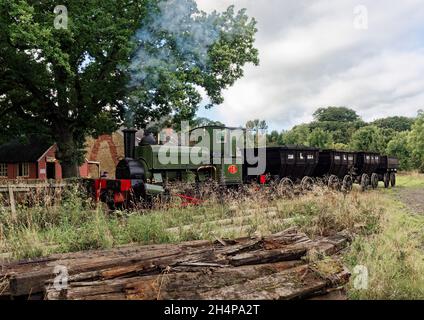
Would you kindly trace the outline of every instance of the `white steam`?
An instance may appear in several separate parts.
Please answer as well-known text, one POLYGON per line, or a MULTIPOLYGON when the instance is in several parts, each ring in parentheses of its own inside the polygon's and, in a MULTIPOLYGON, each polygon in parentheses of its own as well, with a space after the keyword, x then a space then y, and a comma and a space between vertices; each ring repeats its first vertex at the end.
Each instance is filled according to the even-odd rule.
POLYGON ((192 0, 168 0, 159 2, 157 7, 151 6, 147 18, 143 21, 143 25, 137 32, 135 37, 137 44, 137 49, 130 64, 131 80, 130 86, 146 85, 145 81, 157 81, 158 73, 166 71, 175 72, 182 68, 187 70, 196 67, 206 69, 209 49, 219 38, 220 34, 219 15, 215 12, 208 15, 198 10, 196 2, 192 0))

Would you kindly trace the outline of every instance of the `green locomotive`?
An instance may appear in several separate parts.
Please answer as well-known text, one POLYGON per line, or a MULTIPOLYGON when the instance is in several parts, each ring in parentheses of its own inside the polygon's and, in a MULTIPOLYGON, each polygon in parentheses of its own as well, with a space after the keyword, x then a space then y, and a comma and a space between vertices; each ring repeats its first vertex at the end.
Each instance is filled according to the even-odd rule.
POLYGON ((243 183, 242 155, 240 150, 244 145, 243 129, 214 126, 205 126, 190 131, 184 139, 180 137, 178 145, 166 144, 141 144, 135 147, 135 136, 136 130, 132 129, 123 130, 124 138, 125 158, 118 163, 116 170, 116 179, 98 179, 92 180, 96 199, 106 202, 111 208, 128 206, 132 203, 137 203, 151 196, 165 193, 167 185, 173 182, 204 182, 210 180, 214 181, 221 186, 237 186, 243 183))
POLYGON ((219 184, 224 186, 241 184, 243 179, 242 174, 242 162, 241 154, 235 144, 230 149, 228 143, 232 135, 232 132, 239 129, 231 128, 210 126, 206 127, 197 128, 189 132, 189 137, 195 137, 195 139, 190 139, 188 145, 177 146, 169 145, 141 145, 135 148, 135 159, 139 161, 143 168, 147 183, 159 184, 176 181, 185 181, 189 182, 194 178, 196 181, 203 182, 208 179, 214 180, 219 184))

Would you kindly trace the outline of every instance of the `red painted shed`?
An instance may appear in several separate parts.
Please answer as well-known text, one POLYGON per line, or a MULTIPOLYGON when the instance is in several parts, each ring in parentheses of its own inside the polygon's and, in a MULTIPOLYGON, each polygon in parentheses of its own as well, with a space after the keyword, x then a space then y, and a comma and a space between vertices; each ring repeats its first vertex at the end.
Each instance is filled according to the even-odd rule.
MULTIPOLYGON (((31 137, 24 140, 17 139, 0 146, 0 179, 37 179, 41 180, 52 179, 58 180, 62 179, 62 171, 60 163, 55 156, 57 148, 56 144, 48 143, 36 137, 31 137)), ((88 177, 88 167, 90 163, 86 161, 80 168, 80 177, 88 177)))

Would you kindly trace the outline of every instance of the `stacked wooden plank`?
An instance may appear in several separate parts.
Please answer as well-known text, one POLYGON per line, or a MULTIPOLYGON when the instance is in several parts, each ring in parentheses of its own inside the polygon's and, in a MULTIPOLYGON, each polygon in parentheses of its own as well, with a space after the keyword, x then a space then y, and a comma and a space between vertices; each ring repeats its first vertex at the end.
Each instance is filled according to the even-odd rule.
POLYGON ((0 273, 0 293, 5 297, 17 297, 53 299, 240 299, 282 299, 309 298, 322 295, 341 288, 349 280, 349 273, 337 260, 329 257, 346 247, 349 239, 341 234, 312 241, 304 234, 293 229, 289 229, 280 233, 260 238, 246 238, 235 240, 218 240, 213 243, 206 241, 197 241, 178 244, 169 244, 137 246, 133 245, 113 249, 57 255, 39 260, 20 262, 2 266, 0 273), (66 270, 68 277, 58 280, 58 270, 66 270))

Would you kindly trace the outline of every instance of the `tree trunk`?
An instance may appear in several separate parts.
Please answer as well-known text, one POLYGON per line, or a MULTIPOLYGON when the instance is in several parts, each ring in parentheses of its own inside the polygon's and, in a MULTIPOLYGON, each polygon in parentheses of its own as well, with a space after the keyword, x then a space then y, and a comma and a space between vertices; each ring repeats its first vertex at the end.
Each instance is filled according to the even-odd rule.
POLYGON ((79 152, 77 144, 74 140, 73 131, 66 125, 60 126, 61 125, 56 126, 56 141, 58 149, 56 155, 57 158, 60 162, 62 170, 62 178, 70 178, 79 177, 79 152))
POLYGON ((70 178, 79 177, 79 168, 77 163, 75 163, 61 162, 62 172, 62 178, 67 179, 65 178, 70 178))

